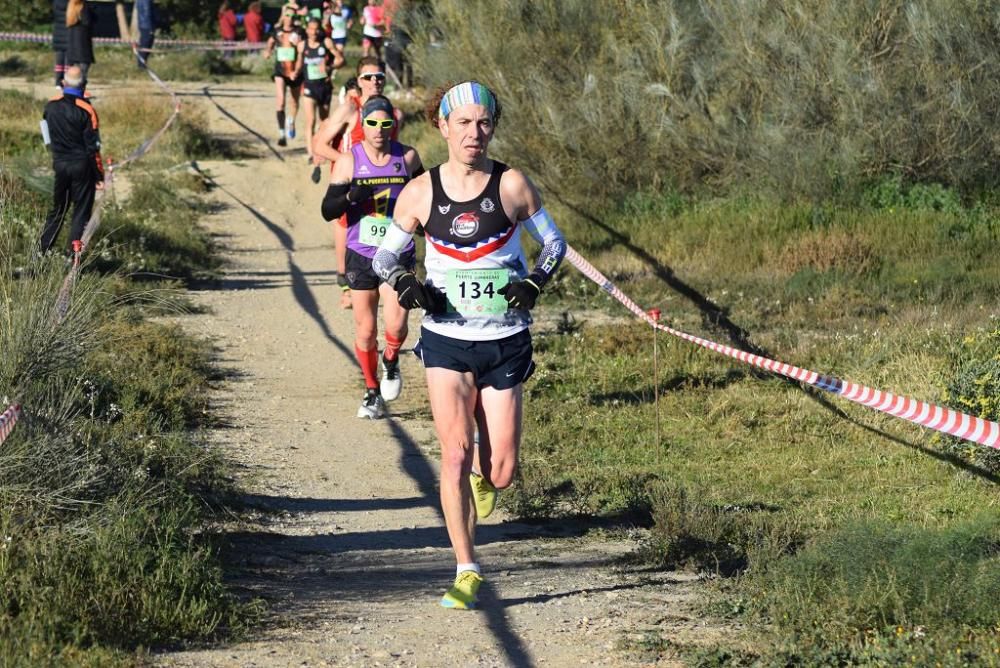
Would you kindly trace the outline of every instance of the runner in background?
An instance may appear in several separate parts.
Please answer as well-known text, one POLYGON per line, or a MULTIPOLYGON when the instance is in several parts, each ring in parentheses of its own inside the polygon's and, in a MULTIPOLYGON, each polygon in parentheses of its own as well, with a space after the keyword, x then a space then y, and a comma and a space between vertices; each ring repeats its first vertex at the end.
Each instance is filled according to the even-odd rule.
POLYGON ((340 0, 335 0, 332 4, 329 20, 330 32, 330 36, 339 55, 342 65, 345 61, 344 50, 349 30, 353 24, 352 11, 340 0))
POLYGON ((304 19, 307 25, 309 20, 314 19, 320 22, 320 26, 321 32, 326 32, 322 30, 322 22, 323 16, 324 0, 302 0, 302 8, 304 12, 304 19))
POLYGON ((384 18, 383 9, 379 4, 379 0, 367 0, 367 4, 362 11, 361 22, 363 26, 362 51, 362 57, 374 55, 377 59, 381 59, 381 54, 384 25, 384 18))
MULTIPOLYGON (((382 95, 373 95, 367 99, 361 110, 363 139, 336 161, 328 190, 322 205, 322 213, 327 222, 346 214, 348 222, 346 273, 351 292, 355 325, 355 352, 365 380, 366 391, 357 413, 358 418, 378 419, 385 415, 384 402, 398 398, 402 385, 398 354, 407 334, 407 310, 400 305, 391 288, 383 283, 372 269, 372 259, 392 220, 396 198, 410 178, 423 171, 416 150, 390 139, 396 121, 392 103, 382 95), (383 300, 383 316, 386 346, 381 358, 382 378, 378 381, 378 309, 380 296, 383 300)), ((415 250, 412 242, 400 249, 399 264, 411 270, 415 263, 415 250)))
POLYGON ((409 183, 398 198, 394 224, 389 227, 372 263, 377 275, 395 288, 402 307, 425 309, 417 350, 426 368, 428 391, 435 427, 441 446, 441 501, 449 537, 456 557, 456 580, 440 600, 443 607, 467 609, 475 606, 482 579, 474 548, 475 521, 492 513, 498 491, 513 482, 522 432, 523 383, 533 374, 530 309, 566 254, 565 240, 544 208, 534 184, 522 173, 488 157, 487 150, 502 112, 494 93, 477 81, 466 81, 439 93, 437 105, 427 110, 448 146, 448 161, 409 183), (423 226, 426 238, 425 281, 421 282, 403 260, 418 226, 423 226), (522 228, 544 247, 530 273, 521 244, 522 228))
MULTIPOLYGON (((324 37, 320 27, 321 19, 309 17, 306 29, 306 39, 298 45, 305 75, 305 80, 303 89, 306 130, 305 134, 308 162, 313 163, 312 140, 317 118, 321 122, 328 117, 332 95, 332 84, 330 78, 337 56, 332 40, 328 37, 324 37)), ((313 180, 318 183, 320 166, 316 165, 313 174, 313 180)))
MULTIPOLYGON (((357 68, 357 77, 360 94, 356 96, 348 94, 343 102, 321 125, 313 139, 312 146, 315 166, 321 164, 323 160, 329 160, 331 164, 331 175, 337 160, 355 144, 363 139, 363 129, 361 121, 361 106, 372 96, 381 94, 385 84, 385 75, 382 63, 373 57, 366 57, 359 60, 357 68)), ((352 300, 346 290, 346 253, 347 221, 345 217, 334 223, 334 234, 337 269, 340 276, 338 282, 342 289, 341 308, 351 308, 352 300)), ((398 121, 392 129, 391 139, 397 140, 400 124, 398 121)), ((402 117, 396 109, 397 121, 402 117)))
POLYGON ((276 92, 276 116, 279 129, 278 146, 287 146, 287 138, 295 138, 295 121, 303 78, 299 45, 303 40, 303 36, 295 25, 297 13, 297 5, 287 4, 282 10, 281 18, 268 39, 264 57, 266 61, 274 51, 276 57, 273 75, 276 92), (286 116, 286 91, 291 95, 288 101, 289 113, 286 116))

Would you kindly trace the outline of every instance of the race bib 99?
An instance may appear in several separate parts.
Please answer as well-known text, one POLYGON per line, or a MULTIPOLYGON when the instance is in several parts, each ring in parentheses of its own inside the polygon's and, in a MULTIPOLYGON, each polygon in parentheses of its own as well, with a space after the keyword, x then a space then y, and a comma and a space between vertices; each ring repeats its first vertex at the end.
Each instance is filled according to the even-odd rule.
POLYGON ((365 245, 375 247, 379 246, 384 238, 389 225, 391 224, 391 219, 387 217, 371 216, 364 216, 359 222, 360 227, 359 232, 359 242, 365 245))
POLYGON ((508 309, 508 302, 498 291, 510 282, 508 269, 449 269, 446 275, 446 285, 449 310, 455 311, 468 316, 505 313, 508 309))

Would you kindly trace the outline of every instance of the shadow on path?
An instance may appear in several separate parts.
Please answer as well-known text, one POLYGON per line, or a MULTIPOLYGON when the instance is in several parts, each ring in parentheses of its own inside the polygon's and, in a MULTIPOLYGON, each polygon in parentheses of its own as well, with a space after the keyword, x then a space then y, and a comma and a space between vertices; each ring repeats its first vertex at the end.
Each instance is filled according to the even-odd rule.
POLYGON ((215 99, 215 95, 210 90, 211 86, 205 86, 202 90, 202 95, 212 102, 221 113, 261 141, 273 155, 284 163, 284 158, 270 143, 265 137, 240 120, 240 119, 226 109, 215 99))

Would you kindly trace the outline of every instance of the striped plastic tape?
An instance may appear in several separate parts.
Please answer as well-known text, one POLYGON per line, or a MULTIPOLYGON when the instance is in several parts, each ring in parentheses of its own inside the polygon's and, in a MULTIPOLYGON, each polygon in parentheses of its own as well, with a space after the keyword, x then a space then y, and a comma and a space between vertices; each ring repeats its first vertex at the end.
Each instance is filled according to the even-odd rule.
POLYGON ((0 444, 2 444, 12 432, 21 415, 21 406, 17 404, 13 404, 6 409, 0 416, 0 444))
POLYGON ((770 359, 692 335, 659 323, 574 250, 570 247, 565 258, 582 273, 631 311, 654 327, 684 340, 743 362, 841 396, 851 401, 936 431, 992 448, 1000 449, 1000 424, 929 403, 879 390, 770 359))

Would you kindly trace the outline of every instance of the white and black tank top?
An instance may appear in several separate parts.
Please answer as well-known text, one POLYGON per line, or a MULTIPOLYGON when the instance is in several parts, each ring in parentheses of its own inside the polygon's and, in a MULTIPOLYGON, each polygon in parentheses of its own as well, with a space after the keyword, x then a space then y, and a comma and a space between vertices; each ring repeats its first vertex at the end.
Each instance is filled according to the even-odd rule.
POLYGON ((520 238, 521 224, 508 218, 501 203, 500 180, 508 166, 493 160, 491 175, 483 191, 472 199, 461 202, 450 199, 442 186, 439 166, 429 170, 433 190, 431 210, 424 226, 426 237, 425 265, 428 284, 444 292, 450 305, 447 313, 425 315, 423 326, 437 334, 465 340, 493 340, 507 337, 526 329, 531 322, 530 313, 522 310, 498 310, 503 298, 493 294, 507 281, 523 279, 528 273, 520 238))

